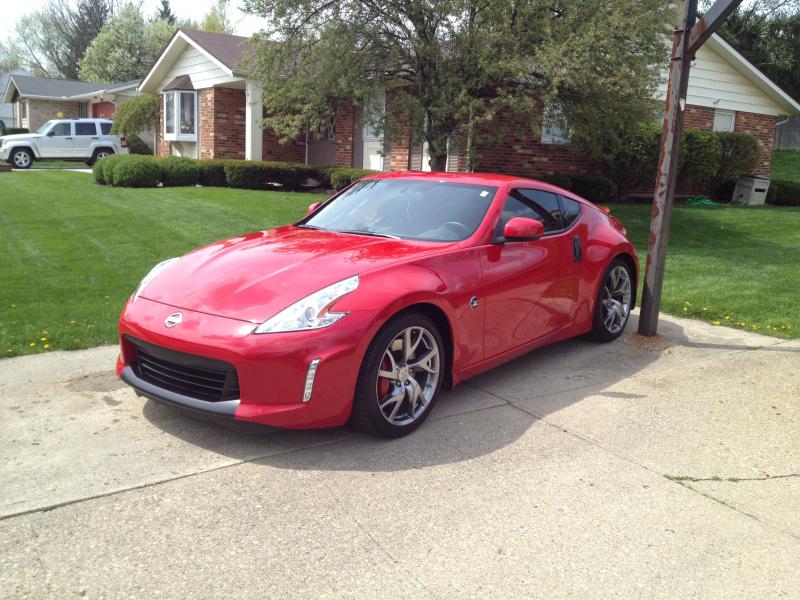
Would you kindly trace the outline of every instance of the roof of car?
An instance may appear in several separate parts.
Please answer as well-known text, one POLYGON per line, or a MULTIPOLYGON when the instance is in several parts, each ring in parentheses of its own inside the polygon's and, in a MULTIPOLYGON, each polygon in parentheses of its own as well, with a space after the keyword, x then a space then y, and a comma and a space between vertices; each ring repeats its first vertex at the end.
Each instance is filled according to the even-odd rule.
POLYGON ((449 181, 455 183, 464 183, 481 185, 506 186, 514 186, 535 184, 536 188, 572 197, 577 197, 574 193, 549 183, 535 179, 503 174, 489 173, 438 172, 404 171, 379 173, 368 177, 374 179, 434 179, 442 181, 449 181))

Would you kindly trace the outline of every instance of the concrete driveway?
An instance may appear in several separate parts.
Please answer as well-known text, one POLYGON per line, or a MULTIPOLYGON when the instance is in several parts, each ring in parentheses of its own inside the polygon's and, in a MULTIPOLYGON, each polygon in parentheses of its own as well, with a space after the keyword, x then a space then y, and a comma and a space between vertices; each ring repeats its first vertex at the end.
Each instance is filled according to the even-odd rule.
POLYGON ((113 377, 114 347, 0 360, 0 596, 10 598, 621 598, 800 598, 800 344, 664 316, 661 337, 647 341, 631 334, 608 346, 577 340, 535 352, 446 393, 431 419, 412 436, 396 441, 379 441, 345 429, 311 432, 276 432, 256 435, 232 432, 136 397, 113 377))

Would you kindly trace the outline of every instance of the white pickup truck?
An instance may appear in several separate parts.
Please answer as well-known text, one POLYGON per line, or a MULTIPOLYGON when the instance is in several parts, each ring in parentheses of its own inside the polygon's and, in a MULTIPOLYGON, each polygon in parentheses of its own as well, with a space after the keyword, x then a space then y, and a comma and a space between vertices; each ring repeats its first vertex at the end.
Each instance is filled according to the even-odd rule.
POLYGON ((107 119, 60 119, 48 121, 34 133, 18 134, 0 136, 0 160, 10 163, 14 168, 25 169, 30 167, 34 161, 46 161, 51 160, 84 162, 89 165, 106 156, 116 153, 128 153, 125 138, 111 133, 112 121, 107 119))

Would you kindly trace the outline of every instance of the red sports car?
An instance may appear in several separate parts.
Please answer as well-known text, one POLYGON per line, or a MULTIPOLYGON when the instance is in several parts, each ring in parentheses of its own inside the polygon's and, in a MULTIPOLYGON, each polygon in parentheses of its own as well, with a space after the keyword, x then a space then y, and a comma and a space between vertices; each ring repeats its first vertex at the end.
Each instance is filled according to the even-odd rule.
POLYGON ((498 175, 405 172, 374 175, 361 180, 321 204, 312 204, 306 217, 295 224, 227 239, 160 263, 147 274, 125 306, 119 322, 121 349, 116 373, 139 394, 164 403, 215 416, 287 428, 317 428, 350 424, 378 436, 397 437, 415 430, 431 412, 441 390, 538 347, 583 334, 608 342, 622 334, 634 304, 638 269, 636 253, 622 224, 605 210, 565 190, 539 181, 498 175))

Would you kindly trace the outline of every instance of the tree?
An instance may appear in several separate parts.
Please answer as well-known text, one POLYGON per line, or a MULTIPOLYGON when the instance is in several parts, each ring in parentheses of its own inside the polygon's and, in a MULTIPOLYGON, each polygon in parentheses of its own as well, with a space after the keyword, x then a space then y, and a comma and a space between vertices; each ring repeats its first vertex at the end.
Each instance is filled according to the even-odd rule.
POLYGON ((215 3, 200 23, 200 29, 204 31, 232 34, 234 30, 234 26, 229 17, 229 0, 216 0, 215 3))
POLYGON ((800 70, 797 66, 800 62, 800 0, 757 0, 741 8, 727 19, 720 30, 720 34, 736 49, 795 99, 800 98, 800 70))
POLYGON ((145 131, 157 130, 160 112, 160 96, 149 94, 141 94, 119 105, 116 110, 112 127, 112 132, 121 134, 125 136, 132 136, 145 131))
POLYGON ((144 77, 176 29, 164 20, 146 21, 137 5, 127 3, 109 20, 88 48, 80 64, 80 77, 92 81, 103 81, 116 82, 137 79, 144 77))
POLYGON ((399 135, 398 113, 411 127, 412 138, 427 141, 432 169, 442 170, 446 161, 448 138, 497 134, 492 121, 500 111, 528 124, 541 117, 543 105, 569 125, 573 141, 588 152, 601 153, 607 139, 620 138, 635 122, 649 117, 650 99, 667 54, 664 24, 670 19, 669 3, 653 0, 439 0, 400 2, 393 0, 245 0, 245 11, 266 18, 272 27, 252 38, 253 52, 246 63, 252 77, 261 83, 271 114, 264 121, 284 138, 298 137, 305 131, 323 127, 334 116, 337 99, 348 97, 368 109, 372 123, 391 137, 399 135), (390 107, 388 118, 369 106, 384 95, 390 107))
POLYGON ((177 19, 175 15, 172 11, 169 0, 161 0, 161 6, 158 11, 156 15, 156 20, 160 20, 164 21, 170 25, 175 25, 177 19))
POLYGON ((38 11, 34 11, 18 20, 15 27, 14 37, 9 45, 13 47, 21 65, 29 68, 40 74, 74 79, 78 77, 79 62, 86 49, 101 29, 111 14, 114 0, 78 0, 74 5, 67 0, 51 0, 44 8, 38 11))

